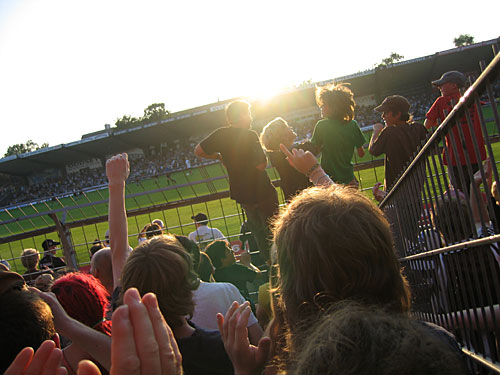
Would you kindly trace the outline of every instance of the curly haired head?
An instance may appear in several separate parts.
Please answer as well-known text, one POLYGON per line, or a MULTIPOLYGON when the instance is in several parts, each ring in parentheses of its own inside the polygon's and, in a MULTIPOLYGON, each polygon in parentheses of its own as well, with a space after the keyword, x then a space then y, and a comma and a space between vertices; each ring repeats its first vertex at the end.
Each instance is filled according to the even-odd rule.
POLYGON ((105 319, 109 296, 107 291, 97 278, 91 275, 79 272, 75 272, 66 274, 55 281, 51 289, 67 313, 73 318, 88 326, 93 328, 106 334, 111 335, 111 321, 106 321, 105 319))
POLYGON ((290 136, 290 128, 287 122, 281 117, 277 117, 266 125, 263 129, 260 138, 262 144, 267 151, 279 151, 280 147, 280 143, 285 143, 286 139, 285 138, 290 136))
POLYGON ((349 122, 354 119, 354 115, 355 105, 354 96, 347 84, 339 84, 337 85, 334 84, 316 88, 316 102, 319 107, 327 107, 327 117, 335 119, 340 121, 349 122))

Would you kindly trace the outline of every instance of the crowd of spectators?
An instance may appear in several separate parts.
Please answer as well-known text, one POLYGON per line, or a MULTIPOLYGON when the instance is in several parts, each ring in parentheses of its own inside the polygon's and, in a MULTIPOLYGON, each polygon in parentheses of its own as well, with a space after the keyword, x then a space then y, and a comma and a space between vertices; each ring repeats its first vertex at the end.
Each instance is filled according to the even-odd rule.
MULTIPOLYGON (((410 317, 411 292, 395 254, 390 226, 383 214, 369 199, 356 190, 335 184, 330 180, 320 183, 317 174, 325 174, 319 166, 309 178, 316 186, 297 195, 275 219, 273 234, 276 252, 276 295, 271 295, 269 287, 259 288, 271 309, 272 323, 269 335, 262 335, 265 324, 255 318, 251 304, 239 296, 237 281, 202 283, 198 275, 200 251, 188 239, 160 232, 131 251, 128 242, 124 194, 129 168, 126 154, 120 154, 107 161, 106 174, 109 184, 109 227, 111 267, 98 269, 97 262, 92 263, 91 274, 71 273, 54 279, 48 294, 34 288, 28 289, 22 277, 0 265, 0 320, 2 331, 0 372, 10 375, 26 373, 62 374, 67 372, 91 375, 127 373, 134 374, 261 374, 265 371, 300 374, 396 373, 429 374, 467 374, 468 370, 465 358, 453 336, 442 328, 410 317), (193 316, 204 317, 201 321, 218 323, 213 331, 189 321, 193 316), (100 281, 104 272, 113 280, 111 296, 100 281)), ((206 251, 216 269, 213 275, 216 280, 224 269, 234 268, 234 256, 228 246, 221 242, 220 251, 206 251)), ((312 154, 294 153, 288 157, 301 173, 311 169, 312 154)))
MULTIPOLYGON (((57 191, 62 185, 74 190, 77 178, 98 186, 106 183, 109 194, 109 229, 104 246, 92 254, 90 272, 56 273, 67 265, 55 253, 60 243, 48 238, 42 243, 44 257, 35 249, 23 249, 20 260, 27 271, 23 276, 0 264, 0 373, 18 375, 26 373, 99 375, 104 374, 275 374, 464 374, 475 372, 452 334, 441 327, 418 319, 411 312, 420 295, 409 287, 407 276, 430 297, 430 316, 451 316, 438 322, 468 337, 459 337, 471 352, 484 355, 482 362, 498 362, 497 335, 487 316, 498 303, 499 248, 491 238, 468 249, 468 241, 493 235, 498 229, 498 218, 490 217, 483 201, 450 178, 450 191, 436 193, 432 220, 427 226, 419 225, 421 196, 418 185, 413 187, 417 202, 405 207, 411 196, 399 202, 395 191, 389 205, 410 230, 398 234, 395 222, 350 182, 351 174, 340 182, 336 164, 332 173, 310 151, 300 147, 290 150, 297 135, 282 118, 279 128, 288 143, 278 142, 287 164, 309 180, 296 194, 290 194, 283 209, 277 210, 264 221, 266 232, 257 232, 255 207, 259 184, 230 184, 231 195, 245 210, 263 262, 260 270, 251 263, 250 253, 241 254, 239 263, 225 238, 214 240, 203 251, 188 237, 166 233, 163 221, 157 219, 143 228, 137 248, 130 248, 125 197, 126 184, 138 179, 193 166, 190 143, 130 162, 126 153, 109 158, 103 170, 82 171, 63 181, 44 181, 45 192, 57 191), (424 257, 435 255, 426 251, 441 247, 439 262, 404 259, 417 246, 424 257), (259 291, 257 306, 247 290, 249 284, 259 291), (467 323, 463 311, 475 311, 474 324, 467 323), (435 247, 420 236, 432 232, 435 247), (417 285, 414 280, 425 280, 426 285, 417 285), (477 237, 470 229, 478 229, 477 237)), ((230 177, 246 175, 264 176, 264 183, 276 194, 265 171, 267 160, 255 133, 249 130, 252 119, 249 103, 236 100, 226 110, 229 127, 220 128, 196 145, 194 154, 207 159, 224 161, 230 177), (213 140, 220 131, 225 137, 213 140), (239 137, 225 136, 226 130, 239 137)), ((428 134, 424 126, 412 123, 408 99, 392 94, 374 109, 382 114, 385 124, 375 124, 368 150, 373 154, 385 153, 385 181, 393 179, 388 172, 402 167, 387 163, 393 149, 405 148, 401 135, 387 135, 422 127, 424 141, 428 134)), ((362 150, 364 138, 355 120, 353 93, 344 87, 334 85, 317 90, 317 103, 323 119, 317 123, 311 143, 316 147, 326 148, 317 132, 322 123, 343 121, 353 127, 359 139, 348 151, 362 150), (350 105, 339 110, 341 98, 348 98, 350 105)), ((452 96, 446 92, 452 87, 454 100, 460 98, 460 82, 453 71, 433 83, 442 93, 426 114, 425 127, 436 127, 449 112, 449 106, 435 119, 432 107, 452 96)), ((500 195, 492 180, 494 166, 483 154, 472 177, 469 172, 471 190, 481 191, 482 184, 493 200, 490 204, 499 205, 500 195)), ((415 118, 428 107, 428 98, 412 98, 415 118)), ((482 134, 472 118, 462 128, 467 133, 482 134)), ((362 107, 359 121, 371 122, 371 109, 362 107)), ((208 217, 201 213, 191 218, 201 226, 207 224, 208 217)), ((420 147, 420 138, 412 136, 411 151, 420 147)), ((470 159, 470 147, 461 143, 463 156, 470 159)), ((265 147, 273 148, 272 138, 266 138, 265 147)), ((451 148, 447 137, 444 147, 447 152, 451 148)), ((476 139, 475 149, 485 147, 476 139)))

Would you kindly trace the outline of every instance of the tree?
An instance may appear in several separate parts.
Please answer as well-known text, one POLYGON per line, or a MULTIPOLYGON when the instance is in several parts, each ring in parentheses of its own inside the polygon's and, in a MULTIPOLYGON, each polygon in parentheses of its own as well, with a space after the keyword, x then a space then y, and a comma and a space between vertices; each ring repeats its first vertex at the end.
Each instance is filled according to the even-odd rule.
POLYGON ((140 122, 140 119, 135 118, 128 115, 123 115, 122 117, 117 119, 115 123, 116 127, 119 129, 127 129, 132 127, 140 122))
POLYGON ((460 47, 473 44, 474 42, 474 37, 468 34, 460 34, 456 39, 455 37, 453 41, 456 47, 460 47))
POLYGON ((378 68, 384 68, 390 66, 404 58, 404 56, 394 52, 391 52, 390 56, 386 58, 382 59, 381 63, 375 64, 375 67, 378 68))
POLYGON ((165 104, 163 103, 154 103, 150 105, 145 109, 144 110, 144 115, 142 119, 143 122, 147 122, 158 121, 163 119, 167 117, 170 113, 169 111, 165 109, 165 104))
POLYGON ((40 146, 36 143, 29 139, 26 143, 16 144, 9 146, 4 156, 5 157, 12 155, 21 154, 33 151, 40 149, 49 147, 49 144, 46 142, 44 143, 40 146))
POLYGON ((159 121, 167 117, 171 113, 165 109, 165 103, 153 103, 147 107, 144 111, 144 116, 139 118, 134 117, 127 115, 122 116, 116 120, 115 124, 118 129, 126 129, 142 124, 150 123, 155 121, 159 121))

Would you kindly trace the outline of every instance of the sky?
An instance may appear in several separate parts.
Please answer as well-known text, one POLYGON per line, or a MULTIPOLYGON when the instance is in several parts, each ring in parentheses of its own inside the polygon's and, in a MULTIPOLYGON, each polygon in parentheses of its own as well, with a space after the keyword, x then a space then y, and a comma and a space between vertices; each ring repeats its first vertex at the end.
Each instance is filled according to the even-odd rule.
POLYGON ((394 0, 380 1, 254 0, 250 1, 166 0, 161 1, 95 0, 0 0, 0 130, 0 158, 10 145, 25 142, 30 139, 39 144, 47 142, 52 146, 77 140, 84 134, 100 130, 124 115, 140 116, 149 104, 161 102, 173 112, 240 96, 268 97, 285 87, 289 87, 310 79, 314 82, 342 76, 369 69, 393 52, 403 55, 405 60, 428 55, 455 47, 452 40, 460 34, 472 34, 477 42, 499 38, 498 19, 500 0, 483 0, 476 6, 467 8, 454 0, 404 2, 394 0))

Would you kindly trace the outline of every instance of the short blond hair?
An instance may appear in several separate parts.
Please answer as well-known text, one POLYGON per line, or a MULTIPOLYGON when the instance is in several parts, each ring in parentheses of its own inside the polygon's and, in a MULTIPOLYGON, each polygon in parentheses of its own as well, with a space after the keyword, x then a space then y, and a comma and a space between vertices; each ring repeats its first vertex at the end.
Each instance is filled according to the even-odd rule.
POLYGON ((288 124, 282 117, 278 117, 271 121, 264 127, 260 136, 261 143, 267 151, 278 151, 281 143, 283 143, 283 130, 290 128, 288 124))
POLYGON ((39 252, 35 249, 29 248, 22 251, 21 256, 21 262, 24 267, 29 270, 37 267, 40 257, 39 252))

